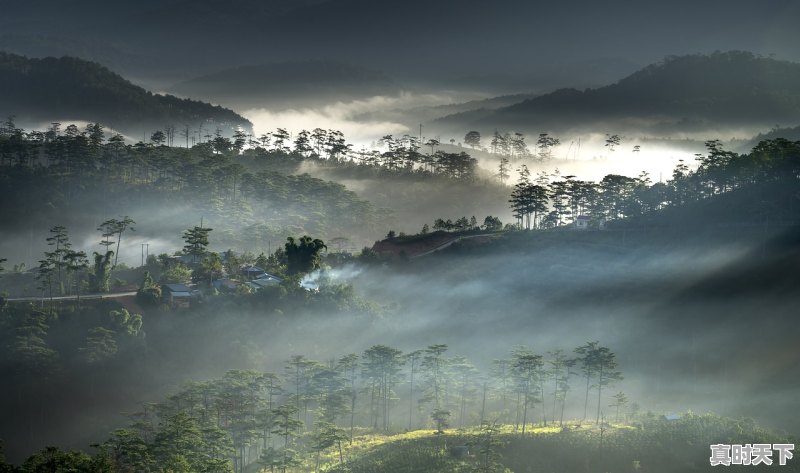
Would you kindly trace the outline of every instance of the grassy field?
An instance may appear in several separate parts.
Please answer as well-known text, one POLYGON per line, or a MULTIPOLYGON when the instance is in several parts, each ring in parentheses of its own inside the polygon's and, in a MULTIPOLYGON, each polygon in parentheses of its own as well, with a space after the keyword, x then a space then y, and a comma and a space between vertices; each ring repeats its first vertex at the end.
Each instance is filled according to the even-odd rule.
MULTIPOLYGON (((555 426, 538 426, 527 429, 524 436, 512 425, 498 425, 490 433, 486 428, 450 429, 438 434, 433 430, 421 430, 392 434, 358 432, 351 443, 342 442, 342 462, 335 446, 322 453, 318 464, 316 455, 308 456, 297 471, 310 472, 319 471, 341 473, 420 473, 511 472, 516 473, 539 472, 565 473, 582 472, 678 472, 715 471, 709 461, 711 444, 797 443, 793 437, 764 430, 748 419, 731 419, 709 414, 699 415, 688 413, 675 420, 667 420, 661 416, 649 415, 636 422, 604 424, 603 430, 593 423, 571 421, 562 428, 555 426), (469 454, 465 454, 463 447, 469 447, 469 454)), ((773 456, 774 465, 718 467, 735 471, 771 471, 777 468, 787 472, 800 470, 800 461, 789 459, 786 466, 778 467, 777 451, 773 456)), ((251 472, 258 472, 260 468, 252 467, 251 472)))

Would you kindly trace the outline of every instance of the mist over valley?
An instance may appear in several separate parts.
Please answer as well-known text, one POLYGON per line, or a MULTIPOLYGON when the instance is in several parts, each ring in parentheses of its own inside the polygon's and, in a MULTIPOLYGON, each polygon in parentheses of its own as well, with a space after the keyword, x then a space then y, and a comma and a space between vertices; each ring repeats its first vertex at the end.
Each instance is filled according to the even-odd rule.
POLYGON ((792 454, 800 427, 796 309, 800 300, 800 70, 795 3, 779 0, 767 8, 739 1, 654 5, 524 2, 370 2, 359 0, 144 2, 135 4, 38 0, 5 6, 0 19, 0 308, 0 472, 344 472, 705 471, 736 462, 743 445, 755 470, 800 469, 792 454))

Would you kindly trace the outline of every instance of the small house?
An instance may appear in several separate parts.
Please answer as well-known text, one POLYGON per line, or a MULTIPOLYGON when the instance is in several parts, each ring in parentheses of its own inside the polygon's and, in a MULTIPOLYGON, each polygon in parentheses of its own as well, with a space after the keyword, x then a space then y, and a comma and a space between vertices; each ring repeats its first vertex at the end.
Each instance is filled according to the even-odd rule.
POLYGON ((262 268, 255 266, 244 266, 240 271, 242 276, 246 277, 249 280, 257 279, 264 276, 269 276, 262 268))
POLYGON ((269 287, 278 286, 282 281, 282 279, 275 276, 264 273, 261 276, 245 283, 246 286, 250 288, 254 291, 258 291, 264 288, 269 287))
POLYGON ((259 281, 265 285, 276 285, 281 283, 282 279, 272 275, 265 273, 253 281, 259 281))
POLYGON ((162 287, 162 297, 164 302, 174 309, 183 308, 189 308, 193 299, 195 298, 195 292, 187 286, 183 284, 164 284, 162 287))
POLYGON ((265 275, 254 280, 250 281, 249 285, 257 290, 262 289, 266 287, 278 286, 282 281, 281 279, 271 275, 265 273, 265 275))
POLYGON ((575 220, 574 224, 574 228, 577 230, 586 230, 590 228, 590 224, 591 220, 590 217, 586 216, 578 216, 575 220))
POLYGON ((228 278, 220 278, 212 281, 212 286, 219 291, 226 292, 234 292, 239 287, 240 283, 236 281, 232 280, 228 278))

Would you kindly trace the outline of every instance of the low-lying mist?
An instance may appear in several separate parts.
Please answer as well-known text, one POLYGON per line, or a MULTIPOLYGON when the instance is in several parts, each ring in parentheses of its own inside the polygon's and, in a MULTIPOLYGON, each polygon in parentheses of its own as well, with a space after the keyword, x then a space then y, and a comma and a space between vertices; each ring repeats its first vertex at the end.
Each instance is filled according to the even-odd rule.
MULTIPOLYGON (((608 394, 621 390, 644 408, 659 412, 712 411, 727 415, 751 417, 771 427, 797 432, 800 420, 796 413, 798 352, 790 326, 799 298, 796 283, 768 287, 759 278, 759 267, 784 278, 786 267, 798 263, 798 253, 769 243, 783 233, 729 236, 708 240, 685 232, 659 236, 661 229, 647 235, 617 232, 561 232, 551 239, 521 232, 491 246, 460 245, 439 254, 389 265, 348 265, 326 273, 312 273, 309 280, 324 285, 350 283, 359 296, 376 304, 373 309, 265 309, 237 297, 217 300, 190 312, 147 312, 145 319, 147 354, 129 371, 96 370, 72 379, 48 379, 50 388, 35 396, 22 396, 24 385, 2 397, 10 415, 0 432, 13 458, 49 443, 78 448, 103 439, 107 432, 125 422, 120 413, 129 413, 176 390, 186 381, 212 379, 231 369, 253 369, 281 373, 288 357, 299 354, 324 362, 380 344, 392 346, 407 352, 440 343, 448 344, 448 356, 465 355, 486 374, 492 359, 507 357, 512 346, 524 345, 541 354, 560 348, 569 351, 589 340, 598 340, 616 353, 625 380, 607 389, 608 394)), ((581 416, 581 380, 574 379, 566 416, 581 416)))
POLYGON ((457 102, 472 97, 463 93, 453 93, 441 92, 435 93, 403 92, 396 96, 377 96, 349 101, 334 101, 324 104, 296 109, 290 108, 255 108, 242 110, 242 114, 253 123, 255 135, 274 131, 278 126, 296 134, 303 129, 310 130, 317 128, 332 129, 342 131, 347 139, 357 147, 372 145, 384 135, 393 134, 400 135, 408 133, 417 136, 419 131, 415 123, 418 119, 408 115, 392 118, 382 116, 381 112, 385 110, 402 110, 424 105, 431 106, 457 102))

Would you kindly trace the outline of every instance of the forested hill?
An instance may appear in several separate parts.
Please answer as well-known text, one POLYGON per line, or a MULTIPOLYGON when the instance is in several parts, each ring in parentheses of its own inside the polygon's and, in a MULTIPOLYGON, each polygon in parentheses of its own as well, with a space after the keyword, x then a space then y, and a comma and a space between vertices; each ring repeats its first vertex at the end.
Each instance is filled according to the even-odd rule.
POLYGON ((215 126, 225 131, 240 127, 250 130, 252 123, 230 110, 198 101, 178 98, 168 95, 157 95, 137 86, 106 68, 96 63, 70 57, 36 59, 0 52, 0 111, 4 116, 15 115, 19 122, 48 122, 54 119, 79 120, 112 124, 115 129, 134 135, 163 128, 166 124, 181 128, 187 125, 193 128, 202 123, 213 132, 215 126))
POLYGON ((581 91, 574 89, 562 89, 497 110, 491 114, 471 112, 445 117, 441 123, 483 124, 489 127, 527 128, 589 125, 600 120, 628 120, 628 125, 658 127, 663 130, 695 130, 706 125, 741 125, 754 124, 772 126, 776 123, 794 123, 800 115, 800 64, 756 56, 746 51, 716 52, 710 55, 692 55, 667 58, 663 61, 649 66, 608 86, 581 91))
POLYGON ((294 61, 288 62, 242 66, 195 78, 175 85, 168 90, 179 95, 195 97, 235 107, 249 107, 260 105, 296 107, 321 100, 341 100, 399 93, 400 88, 392 79, 380 72, 344 63, 329 61, 294 61))

